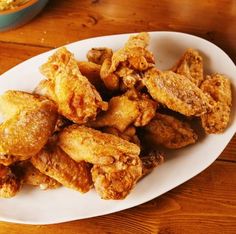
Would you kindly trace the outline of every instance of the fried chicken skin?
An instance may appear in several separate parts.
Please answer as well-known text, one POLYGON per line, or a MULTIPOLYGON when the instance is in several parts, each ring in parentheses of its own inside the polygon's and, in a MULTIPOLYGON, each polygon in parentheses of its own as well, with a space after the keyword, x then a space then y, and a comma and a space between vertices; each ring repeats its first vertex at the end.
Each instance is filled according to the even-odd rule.
POLYGON ((149 98, 147 94, 142 94, 134 90, 129 90, 123 95, 111 98, 109 102, 108 110, 99 114, 97 118, 94 122, 90 122, 89 125, 95 128, 108 127, 114 127, 120 131, 120 132, 124 132, 127 127, 134 122, 134 125, 138 127, 141 126, 145 126, 154 117, 158 104, 154 101, 149 98))
POLYGON ((39 188, 44 190, 47 189, 53 189, 57 188, 62 185, 61 184, 52 178, 42 173, 32 165, 30 161, 26 160, 15 164, 11 168, 13 171, 15 175, 16 173, 17 178, 20 178, 22 184, 25 184, 39 187, 39 188))
POLYGON ((21 187, 21 183, 20 182, 12 172, 10 168, 0 164, 0 198, 9 198, 14 197, 21 187))
POLYGON ((53 102, 43 97, 19 91, 6 91, 0 98, 0 110, 6 120, 0 125, 0 156, 1 154, 0 160, 5 157, 5 165, 8 165, 16 161, 20 160, 24 160, 39 152, 46 143, 54 131, 57 118, 57 109, 53 102))
POLYGON ((207 113, 201 116, 201 119, 202 125, 206 133, 210 134, 215 133, 223 133, 226 128, 230 120, 230 115, 232 104, 232 96, 230 80, 225 76, 220 74, 213 74, 215 75, 207 76, 206 78, 203 82, 201 86, 201 88, 204 92, 209 94, 216 103, 216 105, 207 113))
POLYGON ((174 149, 178 149, 186 146, 192 144, 194 144, 198 138, 197 134, 194 131, 188 124, 177 119, 175 117, 163 114, 157 113, 156 115, 149 124, 144 127, 143 139, 150 144, 157 145, 161 145, 167 148, 174 149))
POLYGON ((136 133, 136 129, 135 127, 131 125, 132 126, 127 127, 124 132, 121 132, 117 129, 113 127, 106 127, 102 128, 102 132, 103 132, 107 133, 112 134, 121 138, 125 140, 138 145, 139 147, 140 145, 140 141, 136 133))
POLYGON ((96 64, 102 65, 105 59, 110 58, 112 57, 113 53, 112 49, 104 47, 99 47, 101 48, 92 48, 92 49, 88 51, 87 56, 88 61, 91 62, 95 63, 96 64))
POLYGON ((195 50, 190 48, 186 51, 174 67, 173 69, 172 67, 172 71, 178 74, 182 75, 186 77, 191 81, 197 86, 199 87, 203 80, 204 80, 203 71, 203 60, 198 51, 195 50))
POLYGON ((202 115, 208 111, 212 106, 208 95, 207 95, 199 88, 193 83, 190 80, 183 76, 175 73, 171 71, 167 71, 161 72, 155 68, 147 70, 144 76, 144 82, 149 92, 153 99, 165 105, 170 109, 180 113, 187 116, 198 116, 202 115))
POLYGON ((50 89, 53 91, 51 97, 53 101, 57 104, 59 113, 75 123, 83 124, 90 120, 94 119, 99 111, 107 109, 107 103, 102 101, 102 99, 99 94, 96 90, 94 86, 90 83, 86 77, 82 75, 79 69, 77 62, 74 57, 67 49, 63 47, 58 50, 50 57, 46 63, 41 66, 40 70, 47 78, 50 82, 50 89))
POLYGON ((119 90, 122 86, 122 90, 126 90, 135 87, 139 85, 142 79, 140 73, 145 71, 151 67, 153 67, 155 63, 153 54, 149 51, 148 51, 147 47, 149 43, 150 38, 148 33, 143 32, 137 35, 131 36, 128 40, 124 47, 115 52, 111 58, 105 59, 102 65, 101 72, 101 77, 105 84, 108 89, 113 90, 119 90))
POLYGON ((142 162, 142 177, 143 177, 149 174, 158 166, 164 162, 164 158, 163 154, 155 150, 153 150, 146 154, 141 156, 140 158, 142 162))
POLYGON ((56 144, 55 139, 46 145, 39 153, 33 156, 30 160, 34 167, 38 169, 42 173, 54 179, 66 187, 76 190, 82 193, 88 192, 90 190, 92 183, 90 169, 88 164, 84 161, 76 162, 73 160, 56 144))
POLYGON ((72 125, 61 132, 59 136, 59 145, 70 157, 79 162, 79 161, 83 160, 93 164, 91 172, 95 188, 99 195, 104 199, 124 199, 132 189, 142 174, 142 164, 139 157, 140 149, 137 145, 131 143, 116 136, 98 131, 84 126, 72 125))

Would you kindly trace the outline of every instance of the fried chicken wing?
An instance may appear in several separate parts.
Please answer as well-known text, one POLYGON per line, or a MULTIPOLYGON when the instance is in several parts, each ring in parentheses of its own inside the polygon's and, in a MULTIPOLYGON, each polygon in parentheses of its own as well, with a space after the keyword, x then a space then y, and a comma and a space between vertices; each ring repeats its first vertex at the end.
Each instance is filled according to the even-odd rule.
POLYGON ((134 186, 142 174, 142 165, 139 157, 140 149, 138 146, 111 134, 107 134, 84 126, 72 125, 61 132, 59 138, 59 145, 68 155, 76 161, 84 160, 93 164, 92 173, 92 177, 94 184, 96 190, 103 199, 122 199, 126 197, 134 186))
POLYGON ((165 105, 170 109, 178 112, 184 115, 189 116, 199 116, 207 112, 212 106, 211 102, 208 95, 204 94, 204 92, 188 79, 181 75, 175 73, 171 71, 160 72, 155 68, 148 70, 145 74, 144 82, 149 92, 153 99, 165 105))
POLYGON ((102 65, 105 59, 110 58, 112 57, 113 53, 112 49, 104 47, 99 47, 101 48, 92 48, 92 49, 88 51, 87 56, 88 61, 91 62, 101 65, 102 65))
POLYGON ((101 71, 101 76, 107 88, 113 90, 117 90, 122 87, 123 90, 133 88, 137 86, 141 82, 142 78, 140 73, 145 71, 154 65, 154 58, 153 54, 149 51, 147 49, 148 44, 150 39, 148 33, 142 33, 130 37, 125 46, 114 53, 111 59, 109 58, 104 60, 101 71))
POLYGON ((109 102, 109 106, 107 111, 100 114, 94 122, 89 123, 89 125, 96 128, 105 127, 113 127, 117 128, 120 132, 124 132, 127 127, 131 124, 134 123, 135 126, 143 126, 147 124, 154 116, 157 108, 157 103, 149 98, 148 95, 139 93, 135 90, 128 90, 124 95, 111 98, 109 102))
POLYGON ((216 106, 213 108, 207 113, 201 116, 201 119, 202 125, 207 134, 216 133, 223 133, 226 128, 228 124, 230 119, 230 115, 232 104, 232 95, 230 81, 226 76, 218 74, 214 74, 214 75, 206 77, 206 80, 204 80, 201 86, 201 88, 204 92, 209 94, 216 103, 216 106))
POLYGON ((186 77, 196 85, 199 87, 201 83, 204 79, 203 74, 203 60, 198 51, 195 50, 190 48, 185 52, 181 58, 174 67, 173 69, 172 67, 172 71, 178 74, 183 75, 186 77))
POLYGON ((90 190, 92 183, 90 170, 88 165, 85 161, 76 162, 69 157, 56 143, 57 142, 53 141, 47 144, 38 154, 34 155, 31 159, 31 163, 42 173, 54 179, 66 187, 76 190, 82 193, 88 192, 90 190))
POLYGON ((50 95, 53 101, 58 105, 58 109, 59 113, 75 123, 83 124, 90 120, 94 119, 99 111, 107 109, 107 103, 102 101, 102 99, 99 94, 94 87, 88 80, 85 76, 82 75, 78 67, 77 62, 72 54, 65 48, 61 48, 52 55, 46 63, 41 66, 40 70, 47 78, 50 82, 50 88, 53 92, 53 95, 50 95))
POLYGON ((16 176, 21 180, 22 184, 32 185, 33 186, 37 186, 41 189, 53 189, 57 188, 62 185, 61 184, 52 178, 42 173, 31 164, 30 161, 26 160, 15 164, 11 168, 16 176))
POLYGON ((0 155, 4 162, 5 159, 5 165, 8 165, 18 160, 24 160, 39 152, 46 143, 54 130, 57 119, 57 109, 53 102, 43 97, 18 91, 8 91, 0 97, 0 111, 4 114, 5 120, 0 126, 0 155))
POLYGON ((176 149, 184 147, 191 144, 195 143, 198 138, 197 134, 194 131, 188 124, 179 120, 172 116, 171 116, 158 113, 156 115, 149 124, 144 127, 144 131, 143 136, 146 142, 149 142, 149 144, 157 145, 161 145, 167 148, 174 149, 176 149))
POLYGON ((16 178, 15 174, 13 174, 10 168, 0 164, 0 198, 10 198, 16 195, 16 193, 20 190, 21 186, 21 185, 20 181, 16 178))

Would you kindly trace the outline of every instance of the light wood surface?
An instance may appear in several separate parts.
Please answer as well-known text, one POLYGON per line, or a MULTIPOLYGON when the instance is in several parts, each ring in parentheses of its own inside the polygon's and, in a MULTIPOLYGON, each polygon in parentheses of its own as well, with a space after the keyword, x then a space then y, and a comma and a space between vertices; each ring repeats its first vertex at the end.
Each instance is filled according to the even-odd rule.
MULTIPOLYGON (((208 39, 220 47, 236 62, 236 0, 223 0, 219 1, 211 0, 206 1, 192 0, 161 0, 157 1, 133 0, 126 1, 110 0, 95 0, 91 1, 85 0, 81 1, 75 0, 51 0, 42 13, 32 21, 23 27, 8 32, 0 33, 0 75, 17 64, 33 56, 56 47, 75 41, 91 37, 129 32, 150 31, 177 31, 189 33, 208 39)), ((158 233, 162 234, 179 233, 232 233, 236 233, 236 135, 234 137, 220 156, 210 167, 189 181, 165 194, 151 201, 137 207, 105 216, 60 224, 56 225, 40 226, 20 225, 0 222, 0 234, 10 233, 14 234, 43 233, 47 234, 96 233, 158 233)))

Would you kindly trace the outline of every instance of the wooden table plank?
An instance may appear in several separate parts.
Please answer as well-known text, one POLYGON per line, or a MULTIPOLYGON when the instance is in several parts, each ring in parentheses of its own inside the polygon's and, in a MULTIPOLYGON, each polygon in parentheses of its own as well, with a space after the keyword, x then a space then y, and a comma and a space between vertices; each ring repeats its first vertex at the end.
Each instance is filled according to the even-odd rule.
POLYGON ((58 233, 56 234, 86 233, 90 234, 97 233, 140 233, 158 233, 162 234, 171 233, 190 233, 188 232, 200 234, 204 233, 220 234, 235 233, 236 227, 236 198, 235 194, 236 188, 236 172, 236 163, 223 162, 217 161, 210 167, 189 181, 167 193, 151 201, 137 207, 105 216, 55 225, 43 226, 36 226, 20 225, 4 223, 0 223, 0 234, 5 234, 8 229, 11 234, 17 234, 21 233, 28 234, 34 233, 35 234, 44 233, 51 234, 58 233))
POLYGON ((186 0, 173 0, 149 1, 148 3, 144 0, 135 0, 125 1, 113 0, 93 1, 89 0, 83 1, 74 1, 52 0, 44 10, 35 20, 21 28, 8 32, 0 33, 0 41, 23 43, 36 45, 56 47, 63 45, 67 43, 91 37, 129 32, 164 30, 177 31, 189 33, 203 37, 215 43, 225 50, 235 62, 236 56, 236 45, 235 47, 236 35, 234 32, 236 27, 236 1, 232 0, 228 0, 216 1, 212 0, 208 1, 201 1, 200 5, 198 0, 194 0, 190 1, 186 0))

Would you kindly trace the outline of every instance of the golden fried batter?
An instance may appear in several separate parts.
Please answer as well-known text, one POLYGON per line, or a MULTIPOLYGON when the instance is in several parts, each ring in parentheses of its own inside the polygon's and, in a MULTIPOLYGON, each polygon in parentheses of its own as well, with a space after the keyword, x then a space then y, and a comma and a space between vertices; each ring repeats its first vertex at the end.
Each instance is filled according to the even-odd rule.
POLYGON ((49 58, 48 62, 42 65, 40 70, 53 84, 54 88, 53 91, 54 95, 50 95, 57 104, 59 113, 67 118, 73 122, 81 124, 85 123, 89 120, 95 119, 97 113, 101 110, 106 110, 107 106, 107 103, 103 102, 99 94, 96 90, 93 85, 91 85, 87 78, 80 73, 77 62, 72 54, 65 48, 60 48, 49 58))
POLYGON ((104 47, 99 47, 101 48, 92 48, 92 49, 88 51, 87 56, 88 61, 91 62, 101 65, 102 65, 105 59, 110 58, 112 57, 113 53, 112 49, 104 47))
POLYGON ((148 154, 144 154, 146 155, 140 157, 140 158, 142 162, 142 177, 143 177, 152 172, 152 170, 156 168, 158 166, 164 162, 164 158, 163 154, 162 154, 155 150, 152 150, 154 151, 150 151, 148 154))
POLYGON ((207 113, 201 116, 201 119, 202 125, 207 134, 216 133, 220 133, 224 132, 228 124, 230 119, 230 115, 232 104, 232 97, 230 81, 226 76, 218 74, 215 74, 211 76, 207 76, 205 81, 202 83, 201 88, 204 92, 209 94, 216 103, 216 105, 207 113))
POLYGON ((44 174, 43 174, 30 163, 31 162, 27 160, 18 163, 12 167, 12 169, 17 176, 17 177, 21 179, 22 183, 25 184, 35 186, 39 186, 40 189, 53 189, 58 187, 62 185, 61 184, 52 178, 44 174))
POLYGON ((141 72, 145 71, 154 65, 154 58, 152 53, 147 50, 147 47, 149 43, 150 38, 148 33, 141 33, 135 36, 131 36, 127 42, 124 47, 114 53, 111 59, 109 58, 105 59, 102 65, 101 72, 101 77, 105 84, 108 89, 113 90, 117 90, 121 89, 124 90, 128 89, 133 88, 140 84, 142 79, 140 73, 141 72))
POLYGON ((147 124, 154 117, 157 107, 157 103, 149 98, 148 95, 139 93, 135 90, 128 90, 124 95, 111 98, 109 102, 109 106, 107 111, 100 113, 97 118, 94 122, 89 123, 89 125, 96 128, 105 127, 114 127, 121 132, 125 131, 125 130, 130 124, 134 123, 135 126, 143 126, 147 124))
POLYGON ((150 144, 157 145, 162 145, 166 147, 166 148, 175 149, 181 148, 187 146, 187 145, 195 143, 198 137, 197 135, 191 127, 186 123, 179 120, 172 116, 171 116, 158 113, 156 115, 148 125, 144 127, 144 134, 143 136, 146 142, 150 144))
POLYGON ((138 136, 136 134, 136 128, 134 126, 130 126, 126 128, 124 132, 121 132, 117 129, 113 127, 108 127, 102 128, 102 132, 103 132, 107 133, 112 134, 121 138, 125 140, 138 145, 139 146, 140 146, 140 142, 138 136))
POLYGON ((208 95, 204 94, 202 90, 197 87, 197 86, 184 76, 177 74, 171 71, 160 72, 155 68, 148 70, 145 74, 144 82, 149 92, 153 99, 165 105, 170 109, 178 112, 184 115, 189 116, 199 116, 207 112, 211 107, 210 101, 208 95))
POLYGON ((90 190, 92 182, 91 180, 91 176, 88 164, 84 161, 76 162, 69 157, 55 142, 50 142, 37 154, 31 158, 31 163, 42 173, 54 179, 66 187, 76 190, 80 192, 84 193, 90 190))
POLYGON ((107 134, 84 126, 72 125, 62 131, 59 137, 59 145, 66 153, 76 161, 84 160, 93 164, 92 173, 92 177, 94 184, 96 190, 103 199, 122 199, 126 197, 134 186, 142 174, 142 165, 139 157, 140 149, 138 146, 111 134, 107 134))
POLYGON ((16 193, 20 190, 21 184, 20 182, 12 172, 10 168, 0 164, 0 198, 10 198, 16 195, 16 193))
POLYGON ((43 97, 36 95, 29 94, 24 92, 16 91, 8 91, 0 97, 0 110, 3 114, 6 120, 0 125, 0 155, 13 155, 8 157, 7 164, 10 164, 10 157, 13 163, 18 160, 24 160, 39 152, 46 143, 54 130, 57 119, 57 109, 53 102, 43 97))
POLYGON ((178 74, 183 75, 186 77, 196 85, 199 87, 204 78, 203 75, 203 60, 199 53, 196 50, 189 48, 183 55, 172 70, 174 72, 178 74))
POLYGON ((111 58, 106 58, 103 63, 101 67, 100 74, 100 76, 103 81, 106 88, 113 91, 114 90, 118 90, 120 85, 119 76, 114 73, 110 73, 109 70, 111 66, 111 58))

